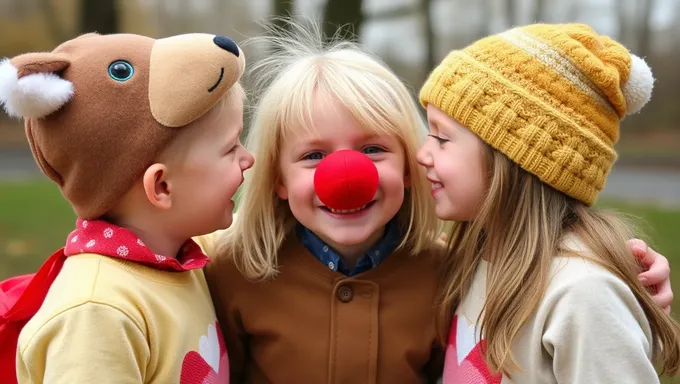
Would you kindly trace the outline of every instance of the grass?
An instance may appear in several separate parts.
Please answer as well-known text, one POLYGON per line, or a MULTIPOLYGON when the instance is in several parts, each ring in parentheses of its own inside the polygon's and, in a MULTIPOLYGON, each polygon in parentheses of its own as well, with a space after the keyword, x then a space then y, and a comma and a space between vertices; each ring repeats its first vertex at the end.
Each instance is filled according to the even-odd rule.
POLYGON ((51 253, 63 245, 68 234, 75 226, 75 215, 55 185, 46 181, 21 182, 0 183, 0 279, 19 274, 34 272, 51 253))
MULTIPOLYGON (((34 272, 52 252, 63 245, 67 235, 74 227, 75 215, 55 185, 45 180, 37 181, 11 182, 0 183, 0 280, 19 274, 34 272)), ((680 225, 680 210, 668 210, 622 202, 609 201, 599 204, 639 218, 646 224, 642 228, 648 236, 649 242, 654 248, 668 258, 672 267, 671 275, 672 285, 676 292, 680 292, 680 225)), ((673 311, 680 310, 680 298, 674 301, 673 311)))

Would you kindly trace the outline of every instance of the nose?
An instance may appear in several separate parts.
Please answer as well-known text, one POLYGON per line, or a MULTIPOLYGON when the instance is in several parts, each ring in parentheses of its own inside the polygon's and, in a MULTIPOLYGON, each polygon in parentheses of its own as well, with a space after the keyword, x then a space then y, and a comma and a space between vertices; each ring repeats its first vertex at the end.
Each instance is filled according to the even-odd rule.
POLYGON ((416 161, 421 165, 425 167, 431 167, 432 165, 432 157, 430 152, 428 148, 427 147, 428 143, 424 143, 421 147, 417 152, 416 157, 416 161))
POLYGON ((360 152, 352 150, 340 150, 330 154, 319 163, 314 175, 314 187, 317 195, 323 204, 332 209, 341 210, 357 209, 371 202, 377 191, 379 178, 377 169, 369 157, 360 152))
POLYGON ((212 41, 219 47, 233 54, 237 57, 239 57, 239 49, 235 42, 229 38, 225 36, 215 36, 212 41))
POLYGON ((244 171, 250 168, 254 165, 255 160, 253 156, 249 151, 245 150, 244 152, 245 152, 244 156, 241 157, 240 164, 242 171, 244 171))

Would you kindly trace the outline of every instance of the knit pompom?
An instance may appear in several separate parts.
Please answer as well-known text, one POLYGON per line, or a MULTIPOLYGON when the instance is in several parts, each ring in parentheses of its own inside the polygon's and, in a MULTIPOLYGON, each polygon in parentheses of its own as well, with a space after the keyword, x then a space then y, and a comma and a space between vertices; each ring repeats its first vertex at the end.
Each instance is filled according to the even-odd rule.
POLYGON ((636 113, 642 109, 647 104, 651 98, 654 81, 651 69, 643 59, 635 55, 631 54, 631 68, 629 78, 626 84, 621 88, 626 101, 628 115, 636 113))

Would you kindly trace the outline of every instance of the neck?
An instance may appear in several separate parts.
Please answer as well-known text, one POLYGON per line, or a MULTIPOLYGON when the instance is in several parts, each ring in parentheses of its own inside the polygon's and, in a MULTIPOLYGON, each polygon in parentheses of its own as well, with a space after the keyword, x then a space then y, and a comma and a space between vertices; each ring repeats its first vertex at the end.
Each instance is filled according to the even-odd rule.
POLYGON ((361 243, 348 245, 335 243, 326 238, 320 236, 320 239, 333 248, 340 257, 347 268, 352 269, 355 267, 359 259, 372 247, 381 239, 385 231, 385 226, 382 226, 380 229, 371 234, 371 236, 361 243))
POLYGON ((175 239, 163 233, 162 230, 147 228, 130 224, 122 223, 121 226, 130 230, 135 233, 140 240, 155 254, 164 256, 175 259, 186 239, 175 239))
POLYGON ((109 221, 116 225, 127 229, 133 232, 144 244, 148 248, 155 254, 175 259, 180 249, 187 239, 175 236, 163 226, 158 224, 162 221, 143 215, 124 215, 113 218, 109 221))

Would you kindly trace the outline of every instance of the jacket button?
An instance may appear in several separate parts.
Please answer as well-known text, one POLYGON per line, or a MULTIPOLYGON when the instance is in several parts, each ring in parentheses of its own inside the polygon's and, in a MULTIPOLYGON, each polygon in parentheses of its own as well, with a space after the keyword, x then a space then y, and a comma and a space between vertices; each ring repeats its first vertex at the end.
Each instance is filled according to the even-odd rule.
POLYGON ((346 303, 352 300, 353 298, 353 292, 352 288, 346 285, 341 285, 343 286, 340 286, 337 292, 337 296, 339 300, 346 303))

